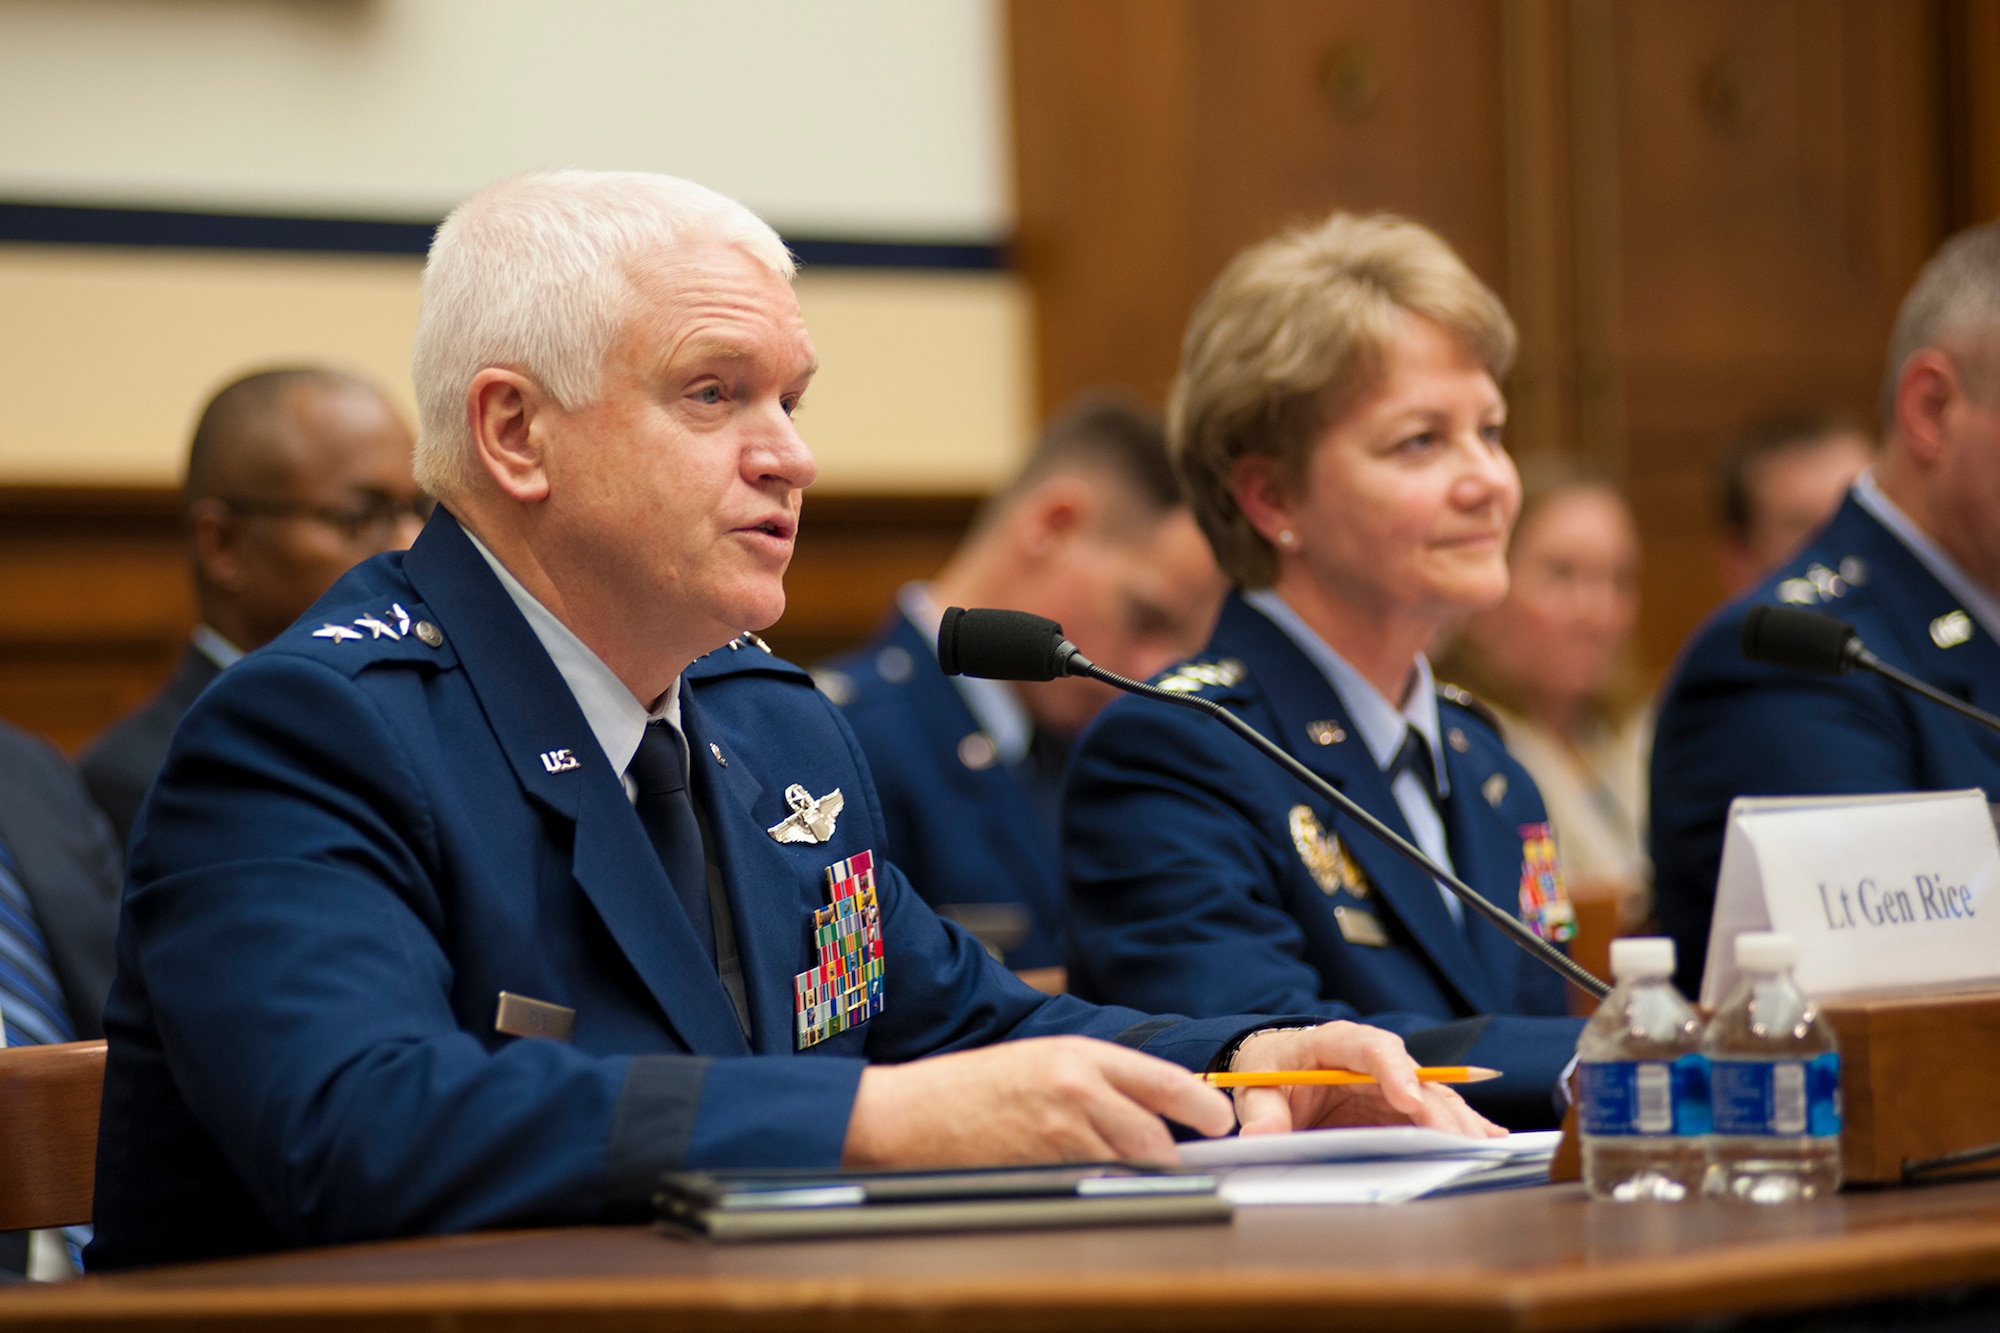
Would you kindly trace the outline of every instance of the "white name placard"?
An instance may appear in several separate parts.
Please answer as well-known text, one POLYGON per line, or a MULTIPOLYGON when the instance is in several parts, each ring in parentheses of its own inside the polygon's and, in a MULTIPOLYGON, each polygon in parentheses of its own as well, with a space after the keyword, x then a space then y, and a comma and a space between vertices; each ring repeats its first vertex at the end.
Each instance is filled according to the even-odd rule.
POLYGON ((1808 995, 1932 985, 1953 985, 2000 978, 2000 844, 1985 793, 1978 790, 1843 797, 1740 798, 1731 803, 1700 1002, 1717 1005, 1736 979, 1733 938, 1744 931, 1779 930, 1798 941, 1797 982, 1808 995))

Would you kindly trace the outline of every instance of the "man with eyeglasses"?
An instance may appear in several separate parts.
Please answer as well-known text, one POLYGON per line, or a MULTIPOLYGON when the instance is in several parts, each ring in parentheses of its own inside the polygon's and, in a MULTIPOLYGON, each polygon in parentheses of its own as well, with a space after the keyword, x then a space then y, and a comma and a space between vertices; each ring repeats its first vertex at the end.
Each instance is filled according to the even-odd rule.
POLYGON ((110 817, 122 847, 182 715, 209 682, 246 653, 275 638, 353 565, 379 552, 408 547, 433 507, 411 476, 412 435, 377 386, 356 376, 320 367, 265 370, 239 378, 218 391, 199 417, 190 448, 183 500, 200 625, 174 674, 154 699, 107 729, 80 757, 82 775, 95 801, 110 817))

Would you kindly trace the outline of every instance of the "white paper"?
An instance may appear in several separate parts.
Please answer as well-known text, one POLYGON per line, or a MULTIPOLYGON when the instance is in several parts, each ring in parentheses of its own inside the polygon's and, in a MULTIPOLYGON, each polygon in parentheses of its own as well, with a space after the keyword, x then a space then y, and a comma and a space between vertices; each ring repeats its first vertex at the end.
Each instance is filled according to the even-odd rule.
POLYGON ((1462 1158, 1420 1158, 1238 1167, 1229 1170, 1220 1177, 1219 1193, 1232 1204, 1245 1206, 1392 1204, 1407 1202, 1491 1166, 1487 1160, 1462 1158))
POLYGON ((1734 937, 1742 931, 1776 929, 1794 935, 1799 947, 1795 978, 1808 995, 1920 986, 1948 986, 2000 977, 2000 850, 1985 793, 1974 791, 1848 797, 1740 798, 1731 805, 1701 993, 1702 1004, 1718 1006, 1735 980, 1734 937))
POLYGON ((1560 1137, 1560 1131, 1518 1133, 1495 1139, 1479 1139, 1413 1126, 1322 1129, 1205 1140, 1179 1145, 1182 1164, 1203 1169, 1250 1165, 1368 1161, 1446 1157, 1491 1160, 1553 1154, 1560 1137))

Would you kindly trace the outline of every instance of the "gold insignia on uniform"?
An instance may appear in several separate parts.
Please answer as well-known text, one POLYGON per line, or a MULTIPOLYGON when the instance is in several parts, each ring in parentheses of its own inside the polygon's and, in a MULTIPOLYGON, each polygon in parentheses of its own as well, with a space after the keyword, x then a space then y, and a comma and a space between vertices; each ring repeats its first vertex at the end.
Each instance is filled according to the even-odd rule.
POLYGON ((1930 638, 1940 649, 1947 649, 1967 642, 1973 636, 1973 623, 1964 610, 1954 610, 1933 620, 1929 627, 1930 638))
POLYGON ((1288 819, 1290 833, 1296 850, 1316 885, 1328 896, 1343 890, 1357 898, 1366 898, 1371 891, 1367 878, 1338 836, 1327 832, 1307 805, 1300 804, 1291 808, 1288 819))
POLYGON ((1446 741, 1453 750, 1462 754, 1466 753, 1470 748, 1468 739, 1463 730, 1457 727, 1452 727, 1447 730, 1446 741))
POLYGON ((1489 805, 1497 808, 1507 793, 1509 784, 1505 774, 1497 772, 1488 777, 1481 786, 1482 793, 1488 801, 1489 805))
POLYGON ((1373 913, 1354 907, 1343 905, 1336 905, 1333 910, 1336 922, 1345 941, 1351 944, 1377 948, 1386 947, 1389 943, 1387 933, 1378 917, 1373 913))
POLYGON ((1206 687, 1229 688, 1244 679, 1245 672, 1242 663, 1235 659, 1224 659, 1217 662, 1190 662, 1182 664, 1156 682, 1156 688, 1175 693, 1192 693, 1206 687))
POLYGON ((1347 732, 1337 723, 1330 720, 1317 720, 1306 723, 1305 729, 1309 738, 1317 745, 1326 746, 1338 743, 1345 739, 1347 732))

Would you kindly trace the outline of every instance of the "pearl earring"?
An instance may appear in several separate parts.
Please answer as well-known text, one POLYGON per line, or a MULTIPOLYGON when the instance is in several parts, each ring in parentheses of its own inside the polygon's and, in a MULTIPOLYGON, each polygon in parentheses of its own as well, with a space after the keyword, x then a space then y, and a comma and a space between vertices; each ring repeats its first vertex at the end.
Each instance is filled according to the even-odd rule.
POLYGON ((1294 534, 1290 529, 1281 531, 1278 535, 1278 539, 1281 545, 1288 547, 1292 545, 1294 540, 1294 534))

